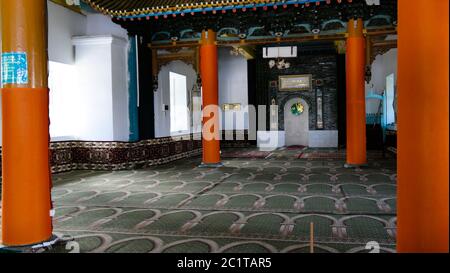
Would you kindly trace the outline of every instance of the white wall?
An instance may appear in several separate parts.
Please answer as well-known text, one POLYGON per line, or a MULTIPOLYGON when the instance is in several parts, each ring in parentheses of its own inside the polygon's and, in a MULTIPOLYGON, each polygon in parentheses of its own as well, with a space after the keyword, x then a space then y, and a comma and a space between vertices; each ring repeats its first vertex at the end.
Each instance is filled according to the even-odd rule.
MULTIPOLYGON (((72 125, 77 139, 86 140, 112 140, 114 137, 113 127, 112 88, 112 79, 110 69, 112 64, 111 57, 111 48, 112 38, 104 37, 105 38, 97 37, 88 38, 80 37, 74 38, 74 43, 76 46, 76 51, 77 57, 76 64, 78 75, 78 92, 74 104, 78 106, 79 112, 76 122, 72 125), (98 65, 92 65, 94 60, 98 65)), ((75 109, 70 109, 71 113, 75 109)))
POLYGON ((51 61, 69 64, 74 64, 75 59, 72 42, 72 37, 75 36, 85 35, 87 27, 87 18, 86 16, 72 11, 68 9, 49 1, 48 2, 48 46, 49 60, 51 61))
MULTIPOLYGON (((72 36, 79 35, 83 35, 86 33, 87 21, 86 16, 72 11, 50 1, 47 1, 48 7, 48 48, 49 60, 52 61, 67 64, 74 64, 74 52, 72 42, 72 36)), ((0 104, 0 146, 1 144, 2 137, 1 116, 1 102, 0 104)), ((0 38, 1 36, 1 27, 0 29, 0 38)))
MULTIPOLYGON (((394 72, 395 83, 397 80, 397 49, 392 49, 382 55, 378 55, 372 64, 372 76, 371 81, 368 85, 366 82, 366 95, 372 92, 377 94, 381 94, 386 88, 386 77, 394 72)), ((379 100, 367 100, 366 103, 366 113, 377 113, 379 104, 379 100)))
MULTIPOLYGON (((219 83, 219 105, 226 103, 241 103, 241 111, 237 112, 228 112, 221 115, 221 130, 243 130, 249 128, 248 121, 248 116, 244 115, 248 102, 247 60, 241 56, 231 56, 229 48, 220 48, 218 53, 219 83), (245 117, 242 122, 240 117, 245 117)), ((163 111, 163 105, 170 105, 170 93, 169 72, 173 72, 187 76, 187 90, 189 95, 196 80, 196 73, 193 67, 181 61, 173 61, 161 68, 158 77, 158 90, 154 93, 155 121, 155 137, 162 137, 170 136, 170 111, 163 111)), ((200 116, 194 114, 194 118, 200 119, 200 116)), ((191 99, 190 94, 187 99, 191 99)))
POLYGON ((80 91, 76 87, 78 82, 75 67, 75 53, 72 41, 72 36, 85 35, 87 26, 87 20, 86 16, 75 12, 47 0, 48 4, 48 43, 49 65, 50 110, 50 132, 53 141, 62 140, 69 140, 74 139, 75 129, 72 125, 76 122, 77 114, 76 92, 80 91))
POLYGON ((114 140, 128 141, 130 137, 129 101, 129 96, 128 87, 129 83, 128 64, 128 38, 120 38, 116 37, 113 42, 111 47, 112 63, 111 72, 112 70, 112 87, 113 109, 113 120, 114 140))
POLYGON ((82 48, 80 52, 76 51, 76 63, 81 65, 86 69, 80 68, 77 69, 85 76, 84 81, 87 87, 82 91, 85 92, 84 101, 101 97, 103 101, 98 104, 92 103, 87 111, 96 115, 85 120, 85 131, 78 137, 84 140, 121 141, 128 141, 130 133, 128 103, 128 85, 129 81, 128 68, 128 35, 127 31, 111 21, 110 17, 99 14, 89 14, 86 18, 86 30, 85 37, 77 37, 86 41, 95 41, 100 43, 98 48, 94 45, 82 48), (98 128, 102 128, 104 119, 107 119, 108 128, 103 132, 98 128), (99 77, 106 77, 101 80, 93 75, 99 72, 99 77), (90 56, 87 61, 80 60, 87 56, 90 56), (103 90, 103 94, 96 94, 99 90, 103 90), (81 52, 86 55, 80 56, 81 52))
POLYGON ((74 139, 74 135, 76 131, 74 124, 76 124, 78 117, 77 107, 79 103, 77 101, 79 90, 77 87, 78 83, 78 78, 76 66, 72 65, 49 61, 49 94, 50 98, 49 110, 49 114, 51 118, 50 123, 50 134, 53 141, 74 139))
POLYGON ((86 35, 90 36, 107 35, 111 35, 122 38, 128 39, 127 31, 120 26, 112 22, 110 17, 100 14, 89 14, 87 17, 87 26, 86 35))
POLYGON ((248 92, 247 61, 242 55, 234 56, 230 54, 230 48, 219 48, 219 102, 220 106, 227 103, 241 103, 241 111, 231 111, 222 113, 221 120, 221 130, 243 130, 249 128, 248 115, 243 115, 249 111, 244 110, 248 105, 248 92), (240 117, 245 117, 244 120, 240 117))
POLYGON ((84 22, 86 26, 85 32, 78 36, 72 35, 71 42, 77 46, 70 50, 74 52, 74 64, 78 80, 76 84, 76 93, 72 98, 74 107, 68 107, 61 115, 65 115, 69 121, 76 113, 76 120, 69 126, 73 127, 72 132, 66 139, 93 141, 129 141, 128 82, 128 66, 127 62, 128 38, 127 31, 119 26, 113 23, 109 17, 99 14, 90 14, 85 17, 84 22))
POLYGON ((78 77, 78 92, 75 100, 78 116, 77 120, 73 125, 76 138, 80 140, 101 141, 127 141, 129 137, 128 104, 127 79, 125 71, 126 65, 126 52, 127 40, 109 35, 107 36, 86 36, 72 38, 76 47, 76 66, 78 77))
MULTIPOLYGON (((109 17, 99 14, 82 15, 48 1, 48 52, 50 61, 73 66, 74 75, 66 75, 68 79, 64 84, 60 82, 52 86, 58 86, 59 94, 50 94, 50 119, 53 126, 61 126, 52 132, 58 132, 56 137, 52 135, 52 141, 63 140, 129 140, 129 117, 128 104, 127 31, 119 26, 113 23, 109 17), (109 44, 99 44, 97 49, 93 44, 89 49, 85 47, 76 52, 71 38, 75 36, 103 36, 115 35, 116 39, 109 44), (61 107, 61 100, 65 107, 61 107), (57 101, 58 105, 51 104, 57 101), (64 135, 59 135, 64 131, 64 135)), ((57 71, 49 71, 55 76, 57 71)), ((0 127, 0 146, 1 144, 1 125, 0 127)), ((0 105, 0 119, 1 117, 1 103, 0 105)))

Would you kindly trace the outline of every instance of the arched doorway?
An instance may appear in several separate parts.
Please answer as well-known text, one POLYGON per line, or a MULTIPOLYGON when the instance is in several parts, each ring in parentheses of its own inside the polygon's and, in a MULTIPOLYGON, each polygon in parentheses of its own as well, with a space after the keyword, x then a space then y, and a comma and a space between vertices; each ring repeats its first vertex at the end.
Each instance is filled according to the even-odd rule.
POLYGON ((299 97, 288 100, 284 106, 284 122, 285 134, 286 146, 299 145, 308 146, 309 142, 309 106, 307 102, 299 97))

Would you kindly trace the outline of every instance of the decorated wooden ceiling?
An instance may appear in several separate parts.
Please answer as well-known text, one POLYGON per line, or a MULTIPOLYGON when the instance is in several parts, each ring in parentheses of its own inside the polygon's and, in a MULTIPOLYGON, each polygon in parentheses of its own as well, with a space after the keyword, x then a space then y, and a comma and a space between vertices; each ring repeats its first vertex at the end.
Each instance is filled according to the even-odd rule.
POLYGON ((225 11, 230 10, 234 12, 238 9, 242 10, 262 8, 265 9, 271 7, 275 9, 280 8, 286 8, 292 5, 296 7, 300 5, 310 6, 308 5, 319 6, 322 4, 330 4, 333 2, 341 3, 346 2, 350 3, 355 2, 363 2, 371 6, 379 6, 374 3, 386 2, 397 2, 390 0, 300 0, 82 0, 98 11, 111 16, 123 18, 154 17, 162 15, 175 15, 192 14, 200 12, 210 12, 214 13, 218 11, 225 11))
POLYGON ((309 35, 317 35, 339 33, 345 33, 348 20, 352 18, 363 18, 366 29, 378 29, 395 28, 397 20, 397 0, 283 0, 140 0, 83 0, 94 9, 112 17, 113 21, 128 29, 130 33, 146 36, 148 41, 152 43, 176 42, 183 41, 194 41, 199 39, 202 30, 211 28, 217 32, 220 40, 237 40, 266 39, 272 37, 285 38, 309 35))
POLYGON ((118 17, 129 17, 147 15, 155 15, 171 13, 186 13, 219 10, 226 8, 248 8, 268 6, 279 5, 288 5, 298 3, 304 3, 302 4, 321 2, 327 2, 327 0, 302 0, 298 1, 280 0, 84 0, 94 8, 103 13, 118 17))

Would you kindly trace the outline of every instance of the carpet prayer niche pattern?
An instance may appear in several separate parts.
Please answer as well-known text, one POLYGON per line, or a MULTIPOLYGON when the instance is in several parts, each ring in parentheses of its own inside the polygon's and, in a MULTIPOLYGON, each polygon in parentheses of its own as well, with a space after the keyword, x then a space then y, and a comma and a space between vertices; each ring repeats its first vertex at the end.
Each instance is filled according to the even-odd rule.
MULTIPOLYGON (((377 241, 381 247, 381 252, 394 252, 396 241, 396 177, 395 160, 391 158, 371 160, 367 169, 344 169, 344 161, 337 159, 299 159, 299 150, 286 150, 272 152, 267 158, 227 158, 223 160, 224 167, 213 169, 198 168, 201 158, 195 157, 145 169, 129 171, 75 171, 54 175, 53 199, 56 209, 54 226, 56 235, 70 235, 80 244, 81 252, 231 252, 235 253, 284 252, 309 252, 310 222, 314 223, 315 252, 366 252, 365 247, 369 241, 377 241)), ((67 252, 64 247, 52 249, 56 252, 67 252)))

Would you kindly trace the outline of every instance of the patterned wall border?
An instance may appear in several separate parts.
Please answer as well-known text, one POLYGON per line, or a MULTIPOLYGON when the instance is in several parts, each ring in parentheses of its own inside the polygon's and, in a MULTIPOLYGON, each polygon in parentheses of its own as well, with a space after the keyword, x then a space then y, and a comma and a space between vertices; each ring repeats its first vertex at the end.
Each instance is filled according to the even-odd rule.
MULTIPOLYGON (((51 156, 50 154, 51 169, 52 173, 57 173, 75 170, 102 170, 109 171, 138 169, 158 165, 165 164, 177 160, 202 154, 202 147, 201 134, 191 134, 173 137, 166 137, 136 142, 103 142, 73 141, 51 142, 50 145, 51 156)), ((222 131, 221 147, 246 147, 250 145, 247 131, 222 131), (241 140, 225 140, 225 134, 231 134, 236 139, 243 139, 241 140)), ((0 166, 1 160, 2 150, 0 146, 0 166)), ((0 176, 2 171, 0 167, 0 176)))
POLYGON ((128 170, 163 164, 179 159, 201 154, 201 144, 200 135, 184 135, 182 136, 161 138, 136 142, 82 142, 76 141, 50 143, 52 172, 55 173, 73 170, 128 170))

